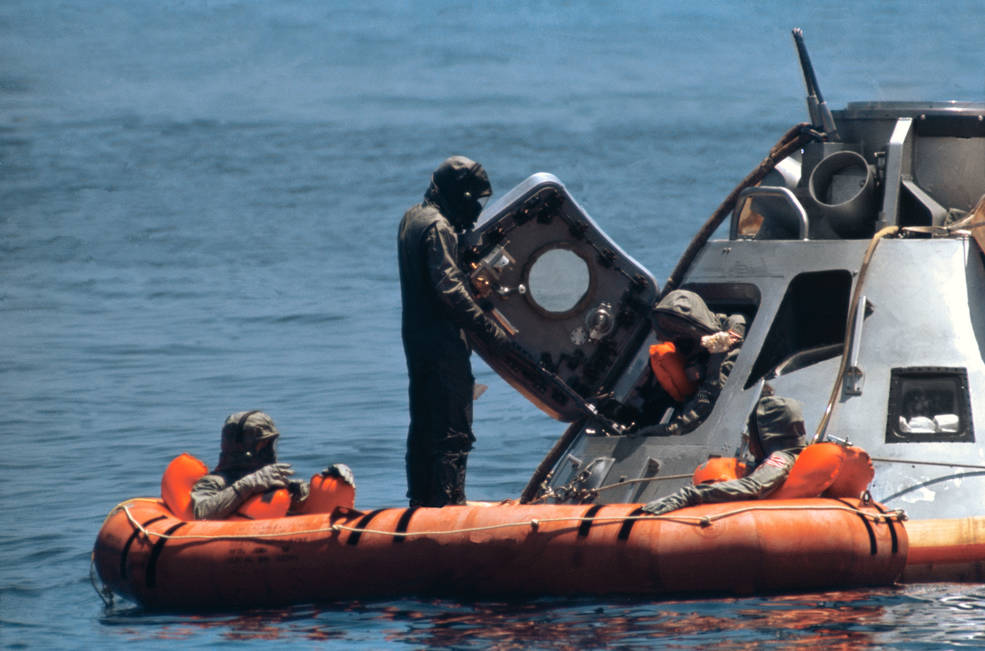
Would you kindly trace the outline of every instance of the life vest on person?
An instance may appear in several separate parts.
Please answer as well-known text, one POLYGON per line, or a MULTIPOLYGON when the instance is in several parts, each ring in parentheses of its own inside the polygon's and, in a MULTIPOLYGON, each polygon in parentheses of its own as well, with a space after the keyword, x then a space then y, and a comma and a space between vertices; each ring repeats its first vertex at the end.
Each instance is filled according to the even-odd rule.
POLYGON ((276 488, 252 496, 248 499, 231 515, 229 519, 245 519, 252 520, 285 517, 290 509, 292 499, 289 490, 282 488, 276 488))
POLYGON ((747 464, 734 457, 712 457, 697 467, 693 474, 692 481, 695 486, 708 483, 713 483, 735 479, 745 476, 748 472, 747 464))
POLYGON ((339 477, 316 474, 311 478, 309 495, 293 513, 300 514, 316 514, 333 513, 337 508, 354 509, 354 502, 355 490, 353 486, 339 477))
MULTIPOLYGON (((768 495, 768 499, 788 499, 820 496, 857 498, 864 492, 874 476, 874 470, 869 455, 861 448, 854 446, 844 446, 827 441, 807 446, 799 455, 783 484, 777 489, 768 495)), ((737 459, 728 457, 712 458, 698 466, 692 478, 694 485, 737 479, 745 476, 748 470, 745 464, 737 459)))
MULTIPOLYGON (((169 510, 181 520, 190 521, 195 519, 191 496, 191 492, 196 482, 208 473, 207 464, 187 453, 183 453, 170 462, 162 477, 161 488, 162 499, 169 510)), ((277 489, 252 496, 242 504, 231 517, 242 519, 259 519, 281 517, 287 514, 291 501, 290 493, 285 489, 277 489)))
POLYGON ((840 471, 835 479, 823 495, 830 497, 841 497, 858 498, 868 487, 874 477, 874 469, 871 458, 865 450, 856 446, 850 446, 844 447, 840 446, 846 455, 840 471))
POLYGON ((162 476, 161 487, 162 499, 169 510, 179 519, 187 521, 194 520, 194 515, 191 497, 191 490, 195 483, 208 472, 207 466, 200 460, 187 453, 183 453, 170 462, 162 476))
POLYGON ((659 342, 650 346, 649 351, 651 369, 660 385, 675 401, 682 402, 697 391, 698 385, 688 378, 686 372, 686 358, 677 352, 675 345, 671 342, 659 342))
POLYGON ((807 446, 799 455, 787 478, 780 488, 769 495, 769 499, 783 499, 820 496, 858 498, 874 477, 874 469, 869 456, 863 449, 853 446, 844 446, 830 442, 822 442, 807 446))

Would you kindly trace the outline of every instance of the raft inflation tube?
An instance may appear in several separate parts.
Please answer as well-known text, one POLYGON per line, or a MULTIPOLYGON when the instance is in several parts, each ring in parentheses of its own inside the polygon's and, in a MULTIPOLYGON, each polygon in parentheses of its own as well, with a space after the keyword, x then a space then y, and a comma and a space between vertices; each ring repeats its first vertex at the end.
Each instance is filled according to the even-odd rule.
POLYGON ((936 519, 907 521, 905 525, 911 542, 907 562, 902 579, 906 583, 951 581, 958 582, 985 582, 985 515, 959 519, 936 519))
POLYGON ((700 505, 661 516, 648 516, 635 504, 597 505, 501 505, 378 509, 367 513, 341 507, 328 513, 255 520, 187 521, 174 516, 159 498, 124 501, 109 514, 99 534, 92 557, 100 578, 111 590, 151 609, 204 610, 341 600, 435 595, 486 597, 629 594, 651 597, 675 594, 742 594, 890 584, 898 578, 907 558, 908 538, 895 513, 852 499, 799 499, 700 505))

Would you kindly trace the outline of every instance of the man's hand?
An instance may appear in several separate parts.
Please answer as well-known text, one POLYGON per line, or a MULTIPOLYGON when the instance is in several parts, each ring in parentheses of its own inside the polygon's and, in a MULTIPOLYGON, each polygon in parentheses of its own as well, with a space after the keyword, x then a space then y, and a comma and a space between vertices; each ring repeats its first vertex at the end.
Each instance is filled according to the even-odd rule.
POLYGON ((685 500, 674 494, 649 502, 642 507, 643 512, 653 515, 661 515, 681 508, 686 505, 685 500))
POLYGON ((345 464, 337 463, 323 469, 320 473, 322 477, 334 477, 340 479, 345 483, 355 488, 355 484, 354 475, 350 468, 345 464))
POLYGON ((273 488, 287 488, 288 477, 294 473, 289 463, 271 463, 233 483, 234 490, 240 495, 250 495, 265 492, 273 488))

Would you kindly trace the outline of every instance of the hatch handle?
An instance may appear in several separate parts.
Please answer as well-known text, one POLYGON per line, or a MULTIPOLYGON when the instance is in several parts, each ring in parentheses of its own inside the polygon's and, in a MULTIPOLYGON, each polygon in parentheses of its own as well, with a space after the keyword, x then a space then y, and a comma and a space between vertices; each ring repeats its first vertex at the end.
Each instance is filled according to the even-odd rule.
POLYGON ((508 241, 491 249, 489 253, 476 263, 472 263, 472 268, 469 274, 473 289, 479 298, 485 298, 495 291, 500 297, 504 299, 513 294, 526 294, 526 288, 522 283, 513 288, 503 285, 502 279, 503 273, 514 268, 516 261, 506 248, 508 241))
POLYGON ((861 395, 864 382, 864 373, 859 364, 859 357, 864 320, 869 304, 867 297, 862 295, 857 306, 851 341, 851 350, 848 363, 843 378, 844 391, 848 395, 857 396, 861 395))

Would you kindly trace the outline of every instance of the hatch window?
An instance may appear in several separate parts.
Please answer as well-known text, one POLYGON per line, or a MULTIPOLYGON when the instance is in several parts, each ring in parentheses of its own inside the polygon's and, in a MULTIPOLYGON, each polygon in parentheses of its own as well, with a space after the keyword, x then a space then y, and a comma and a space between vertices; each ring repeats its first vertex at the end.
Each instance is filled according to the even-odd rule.
POLYGON ((886 443, 922 442, 975 442, 971 421, 967 371, 963 368, 919 367, 893 368, 891 374, 886 443))
POLYGON ((851 273, 846 270, 800 273, 789 284, 745 387, 749 388, 764 377, 770 379, 837 356, 842 352, 852 281, 851 273))
POLYGON ((558 246, 549 246, 533 259, 527 274, 527 295, 535 307, 550 316, 565 316, 577 308, 588 293, 591 279, 589 266, 583 258, 572 250, 558 246))

